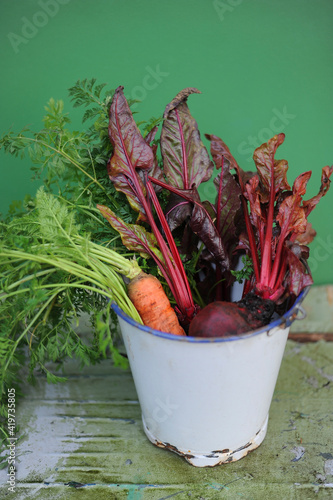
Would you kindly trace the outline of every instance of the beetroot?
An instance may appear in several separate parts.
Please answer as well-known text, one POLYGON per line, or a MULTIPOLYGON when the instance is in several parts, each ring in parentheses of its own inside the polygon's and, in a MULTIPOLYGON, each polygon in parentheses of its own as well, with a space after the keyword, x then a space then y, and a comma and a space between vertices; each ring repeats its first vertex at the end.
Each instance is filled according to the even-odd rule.
POLYGON ((250 328, 246 318, 246 308, 240 308, 236 303, 217 301, 207 305, 206 307, 202 309, 192 321, 189 328, 189 335, 195 337, 219 337, 233 335, 248 331, 250 328))
POLYGON ((252 297, 252 296, 237 303, 218 301, 209 304, 199 312, 192 321, 189 328, 189 335, 195 337, 220 337, 237 335, 243 333, 259 328, 269 322, 274 309, 274 303, 268 300, 264 300, 259 297, 252 297))

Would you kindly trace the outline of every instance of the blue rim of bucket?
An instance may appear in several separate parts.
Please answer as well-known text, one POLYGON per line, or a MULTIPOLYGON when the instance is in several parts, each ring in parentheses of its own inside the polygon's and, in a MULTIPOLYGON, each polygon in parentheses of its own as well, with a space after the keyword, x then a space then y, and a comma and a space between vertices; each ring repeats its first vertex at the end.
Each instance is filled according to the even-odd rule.
POLYGON ((124 312, 115 302, 111 302, 111 306, 115 313, 127 323, 155 336, 175 341, 197 343, 203 343, 226 342, 240 340, 258 335, 263 333, 267 333, 274 328, 279 327, 286 328, 290 326, 297 317, 297 314, 301 303, 309 291, 310 286, 307 286, 299 295, 295 301, 291 309, 277 319, 261 328, 253 331, 235 336, 209 338, 185 336, 181 336, 159 331, 138 323, 124 312))

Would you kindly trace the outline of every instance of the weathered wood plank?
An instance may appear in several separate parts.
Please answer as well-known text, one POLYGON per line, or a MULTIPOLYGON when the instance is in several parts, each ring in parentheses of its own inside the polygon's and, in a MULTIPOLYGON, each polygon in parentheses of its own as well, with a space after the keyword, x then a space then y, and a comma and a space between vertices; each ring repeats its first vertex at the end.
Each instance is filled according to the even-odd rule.
MULTIPOLYGON (((41 500, 130 500, 167 500, 171 498, 182 500, 207 500, 228 499, 232 500, 240 498, 244 500, 265 500, 270 499, 297 500, 326 499, 331 500, 332 492, 330 487, 323 485, 315 485, 311 483, 301 485, 297 484, 284 484, 278 483, 270 484, 264 481, 256 481, 248 475, 247 477, 236 477, 232 482, 222 483, 209 482, 205 484, 163 485, 135 484, 112 484, 104 485, 92 484, 81 486, 74 483, 66 485, 58 484, 45 484, 41 485, 34 483, 27 485, 19 485, 21 493, 15 494, 15 500, 24 500, 28 499, 41 500)), ((8 500, 13 500, 8 496, 8 500)))
MULTIPOLYGON (((333 373, 333 343, 301 344, 288 341, 271 408, 268 433, 264 442, 258 449, 239 462, 209 469, 197 469, 189 465, 180 457, 150 444, 143 433, 139 408, 131 375, 100 364, 104 374, 100 377, 93 366, 91 376, 88 369, 82 378, 74 374, 65 385, 49 386, 41 378, 36 388, 27 387, 25 399, 19 403, 18 420, 21 435, 26 435, 17 446, 18 464, 16 494, 8 494, 5 483, 6 471, 1 472, 0 498, 22 500, 33 498, 39 500, 52 499, 134 499, 160 500, 168 498, 195 499, 239 498, 260 500, 275 499, 331 498, 333 489, 332 401, 333 373), (84 486, 76 489, 75 482, 84 486)), ((77 370, 71 364, 69 371, 77 370)))
POLYGON ((77 417, 81 416, 87 418, 96 416, 108 418, 118 418, 127 419, 136 418, 140 419, 141 412, 138 400, 124 401, 113 401, 81 400, 67 399, 61 400, 53 399, 36 401, 35 399, 29 401, 25 400, 25 408, 28 412, 32 411, 36 404, 39 404, 42 413, 44 408, 46 414, 49 414, 50 407, 52 409, 54 416, 61 417, 61 416, 68 417, 77 417))
POLYGON ((312 286, 302 305, 306 313, 306 318, 301 321, 295 321, 291 327, 291 333, 301 333, 305 335, 306 333, 323 334, 327 334, 327 340, 332 338, 332 336, 328 334, 333 334, 333 285, 325 285, 321 286, 312 286))
POLYGON ((107 401, 114 400, 118 401, 122 400, 129 401, 137 400, 137 396, 130 372, 126 372, 122 375, 113 374, 111 367, 108 375, 98 376, 94 375, 82 377, 78 375, 68 377, 66 383, 55 386, 51 385, 45 391, 45 382, 44 378, 38 378, 35 386, 28 386, 25 390, 25 397, 31 400, 41 400, 50 400, 59 399, 60 401, 73 400, 82 402, 89 401, 107 401))
POLYGON ((301 332, 293 333, 295 332, 290 332, 288 338, 297 342, 317 342, 321 340, 324 340, 328 342, 333 342, 333 333, 315 333, 301 332))

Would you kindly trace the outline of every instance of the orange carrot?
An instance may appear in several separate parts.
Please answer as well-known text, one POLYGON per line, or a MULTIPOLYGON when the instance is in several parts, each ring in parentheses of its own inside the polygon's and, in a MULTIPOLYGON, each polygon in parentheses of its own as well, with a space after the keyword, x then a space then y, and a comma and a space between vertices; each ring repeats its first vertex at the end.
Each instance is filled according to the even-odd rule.
POLYGON ((178 335, 186 335, 183 329, 180 325, 177 316, 168 299, 159 280, 152 275, 141 272, 136 277, 131 280, 128 286, 128 295, 136 308, 144 324, 157 330, 178 335))

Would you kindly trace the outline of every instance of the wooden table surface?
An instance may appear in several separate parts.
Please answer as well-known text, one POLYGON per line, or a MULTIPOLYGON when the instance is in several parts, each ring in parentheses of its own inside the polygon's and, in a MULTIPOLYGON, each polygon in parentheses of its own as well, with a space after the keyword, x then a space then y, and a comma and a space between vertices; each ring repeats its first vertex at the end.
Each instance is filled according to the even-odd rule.
POLYGON ((168 451, 157 448, 148 441, 142 429, 140 409, 131 373, 113 368, 108 359, 96 366, 82 370, 72 361, 66 365, 67 383, 58 385, 48 385, 44 378, 39 378, 35 387, 27 385, 24 390, 25 397, 18 403, 17 418, 20 440, 16 445, 17 468, 15 494, 8 491, 7 470, 0 471, 0 499, 66 500, 71 499, 89 500, 120 499, 138 500, 229 499, 251 500, 333 499, 333 342, 324 341, 300 343, 288 340, 270 411, 268 433, 260 447, 238 462, 210 468, 199 469, 190 465, 182 458, 168 451))

